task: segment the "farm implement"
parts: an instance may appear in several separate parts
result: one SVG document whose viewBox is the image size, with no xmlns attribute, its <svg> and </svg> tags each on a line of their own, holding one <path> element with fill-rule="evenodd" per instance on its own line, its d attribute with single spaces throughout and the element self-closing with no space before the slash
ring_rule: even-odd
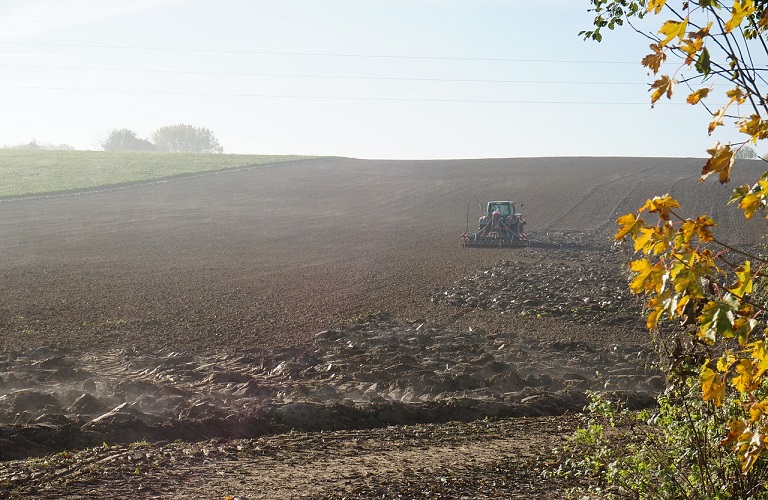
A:
<svg viewBox="0 0 768 500">
<path fill-rule="evenodd" d="M 516 212 L 514 202 L 508 201 L 492 201 L 487 203 L 485 213 L 479 220 L 477 233 L 469 233 L 469 202 L 467 208 L 467 229 L 461 236 L 464 247 L 529 247 L 529 241 L 523 229 L 526 223 L 521 214 Z"/>
</svg>

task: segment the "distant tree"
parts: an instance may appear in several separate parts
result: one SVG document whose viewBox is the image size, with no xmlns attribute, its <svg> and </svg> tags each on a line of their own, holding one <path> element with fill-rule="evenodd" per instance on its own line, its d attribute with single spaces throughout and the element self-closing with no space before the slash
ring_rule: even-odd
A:
<svg viewBox="0 0 768 500">
<path fill-rule="evenodd" d="M 757 153 L 755 152 L 754 148 L 746 145 L 742 145 L 735 153 L 735 159 L 750 159 L 748 160 L 758 159 Z"/>
<path fill-rule="evenodd" d="M 223 149 L 214 135 L 209 129 L 202 127 L 196 127 L 184 124 L 166 126 L 158 129 L 153 133 L 152 139 L 158 150 L 172 152 L 207 153 L 222 153 Z"/>
<path fill-rule="evenodd" d="M 6 149 L 15 149 L 38 150 L 74 150 L 75 148 L 67 144 L 61 144 L 57 145 L 45 143 L 39 143 L 34 139 L 27 143 L 10 146 L 5 146 Z"/>
<path fill-rule="evenodd" d="M 153 151 L 157 148 L 148 140 L 139 138 L 134 131 L 127 129 L 116 129 L 108 134 L 106 139 L 101 142 L 101 147 L 106 151 Z"/>
</svg>

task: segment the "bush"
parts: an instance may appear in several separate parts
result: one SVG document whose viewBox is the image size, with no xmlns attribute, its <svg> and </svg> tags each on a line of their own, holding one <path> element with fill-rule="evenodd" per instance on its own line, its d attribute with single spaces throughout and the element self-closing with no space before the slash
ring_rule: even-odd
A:
<svg viewBox="0 0 768 500">
<path fill-rule="evenodd" d="M 106 139 L 100 143 L 104 151 L 117 152 L 152 151 L 156 149 L 152 143 L 145 139 L 140 139 L 134 131 L 127 129 L 115 129 L 109 133 Z"/>
<path fill-rule="evenodd" d="M 743 474 L 739 460 L 720 442 L 722 424 L 730 419 L 725 409 L 702 401 L 697 382 L 692 380 L 682 386 L 672 389 L 658 398 L 659 408 L 653 411 L 632 412 L 610 402 L 596 394 L 591 394 L 592 402 L 584 419 L 584 425 L 570 440 L 567 451 L 571 456 L 560 470 L 559 474 L 583 476 L 589 479 L 592 486 L 580 492 L 604 498 L 706 498 L 729 499 L 767 498 L 768 484 L 764 479 L 768 473 L 768 462 L 764 457 L 759 459 L 749 474 Z"/>
<path fill-rule="evenodd" d="M 162 127 L 154 132 L 152 136 L 153 141 L 158 150 L 170 152 L 209 153 L 222 153 L 223 149 L 220 145 L 217 139 L 209 129 L 202 127 L 196 127 L 184 124 L 169 126 Z"/>
</svg>

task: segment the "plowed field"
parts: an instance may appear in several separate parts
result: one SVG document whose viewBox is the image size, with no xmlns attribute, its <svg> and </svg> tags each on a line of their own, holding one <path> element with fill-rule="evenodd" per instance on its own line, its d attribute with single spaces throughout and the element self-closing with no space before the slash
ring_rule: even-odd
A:
<svg viewBox="0 0 768 500">
<path fill-rule="evenodd" d="M 726 227 L 717 236 L 739 244 L 760 244 L 765 221 L 744 221 L 724 206 L 734 185 L 760 177 L 761 162 L 738 163 L 732 185 L 696 184 L 703 159 L 539 158 L 458 161 L 383 161 L 332 159 L 251 168 L 133 186 L 38 198 L 0 200 L 0 444 L 4 460 L 0 469 L 0 490 L 12 496 L 113 495 L 180 496 L 238 495 L 245 497 L 406 495 L 553 496 L 570 483 L 544 485 L 535 468 L 547 463 L 546 453 L 573 428 L 573 419 L 530 421 L 539 431 L 527 436 L 520 420 L 499 420 L 493 433 L 441 422 L 472 422 L 482 417 L 543 419 L 582 408 L 586 389 L 610 390 L 634 404 L 643 405 L 664 383 L 655 370 L 636 302 L 624 289 L 623 258 L 610 243 L 616 217 L 639 207 L 649 196 L 669 193 L 679 198 L 688 217 L 706 212 Z M 535 245 L 527 249 L 464 249 L 458 236 L 477 219 L 480 202 L 508 198 L 523 204 L 528 233 Z M 332 473 L 307 486 L 334 452 L 328 442 L 343 442 Z M 292 465 L 260 482 L 265 472 L 257 457 Z M 64 451 L 42 466 L 24 457 Z M 280 433 L 292 430 L 306 432 L 302 446 Z M 356 461 L 352 442 L 369 461 Z M 337 431 L 325 443 L 318 431 Z M 107 448 L 75 451 L 106 442 Z M 162 444 L 171 438 L 194 444 Z M 535 440 L 521 448 L 520 439 Z"/>
</svg>

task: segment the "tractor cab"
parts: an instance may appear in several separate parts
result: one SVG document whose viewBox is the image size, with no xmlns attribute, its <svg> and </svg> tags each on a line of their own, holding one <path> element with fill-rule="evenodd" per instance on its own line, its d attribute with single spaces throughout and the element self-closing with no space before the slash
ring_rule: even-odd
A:
<svg viewBox="0 0 768 500">
<path fill-rule="evenodd" d="M 502 202 L 496 201 L 498 202 L 489 202 L 487 206 L 487 215 L 491 216 L 497 211 L 502 217 L 507 218 L 511 215 L 513 215 L 515 210 L 515 206 L 514 202 L 506 201 Z"/>
<path fill-rule="evenodd" d="M 486 214 L 481 217 L 480 222 L 481 226 L 496 218 L 505 225 L 516 224 L 522 220 L 522 214 L 516 212 L 515 202 L 509 201 L 493 201 L 487 203 Z"/>
</svg>

